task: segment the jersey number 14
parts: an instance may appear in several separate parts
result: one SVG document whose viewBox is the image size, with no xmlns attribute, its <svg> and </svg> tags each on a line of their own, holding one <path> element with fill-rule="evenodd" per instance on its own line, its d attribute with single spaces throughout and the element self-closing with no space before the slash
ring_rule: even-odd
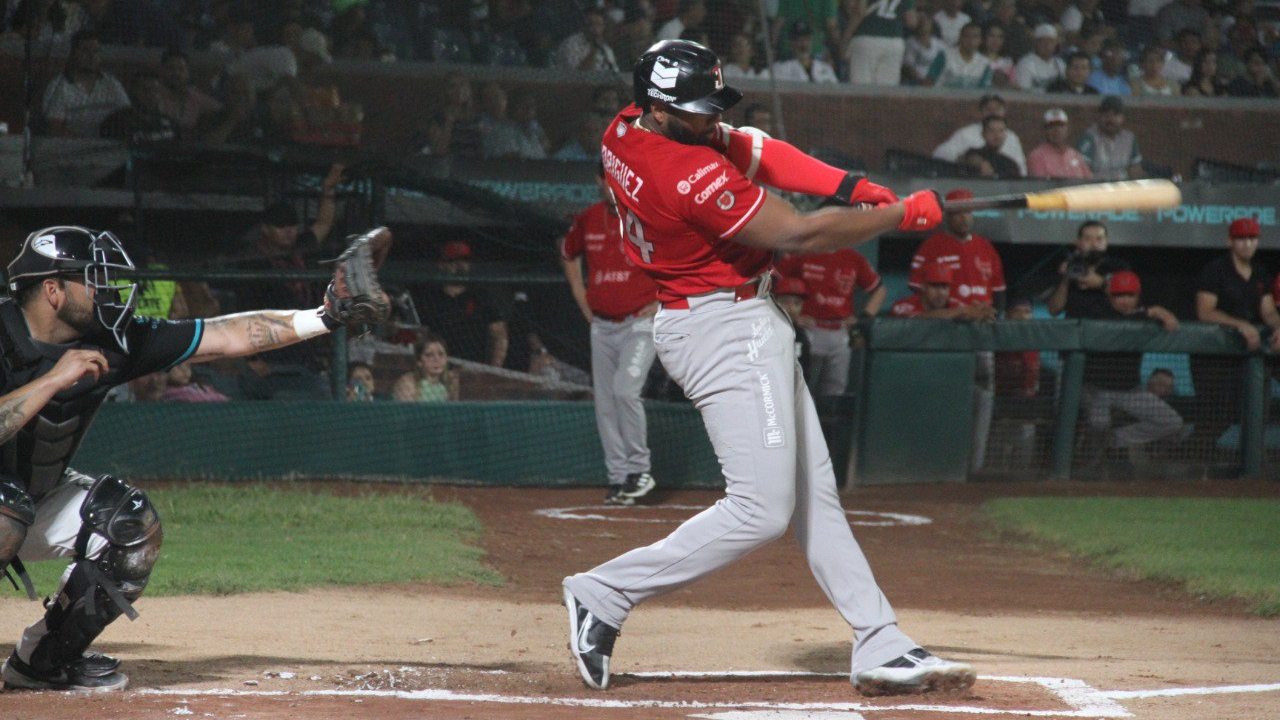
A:
<svg viewBox="0 0 1280 720">
<path fill-rule="evenodd" d="M 623 207 L 622 212 L 622 220 L 624 233 L 630 243 L 635 246 L 645 264 L 651 264 L 651 259 L 654 248 L 653 244 L 649 243 L 645 239 L 643 226 L 635 215 Z"/>
</svg>

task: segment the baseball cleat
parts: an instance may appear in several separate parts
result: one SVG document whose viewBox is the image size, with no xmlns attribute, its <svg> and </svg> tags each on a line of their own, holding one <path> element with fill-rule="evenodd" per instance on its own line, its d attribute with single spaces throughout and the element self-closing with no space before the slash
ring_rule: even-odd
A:
<svg viewBox="0 0 1280 720">
<path fill-rule="evenodd" d="M 627 498 L 638 499 L 645 496 L 656 486 L 656 482 L 649 472 L 629 474 L 623 487 L 623 493 Z"/>
<path fill-rule="evenodd" d="M 917 694 L 935 692 L 962 692 L 970 688 L 976 680 L 976 674 L 970 665 L 938 658 L 922 648 L 915 648 L 906 654 L 875 668 L 858 673 L 853 678 L 853 684 L 862 695 L 871 696 Z"/>
<path fill-rule="evenodd" d="M 38 671 L 18 658 L 15 652 L 7 659 L 0 670 L 0 676 L 6 690 L 48 690 L 93 693 L 113 692 L 123 690 L 128 684 L 127 676 L 116 671 L 120 661 L 98 653 L 88 653 L 73 663 L 45 672 Z"/>
<path fill-rule="evenodd" d="M 606 505 L 630 506 L 635 504 L 635 500 L 624 493 L 624 485 L 610 485 L 603 503 Z"/>
<path fill-rule="evenodd" d="M 564 602 L 568 610 L 570 627 L 569 647 L 576 660 L 580 675 L 587 686 L 594 689 L 603 690 L 607 688 L 609 680 L 609 662 L 619 630 L 596 618 L 592 613 L 579 603 L 568 588 L 564 588 Z"/>
</svg>

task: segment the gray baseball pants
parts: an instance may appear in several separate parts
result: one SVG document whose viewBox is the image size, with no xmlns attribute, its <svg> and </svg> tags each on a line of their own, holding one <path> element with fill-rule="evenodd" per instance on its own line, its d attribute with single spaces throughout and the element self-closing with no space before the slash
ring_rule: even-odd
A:
<svg viewBox="0 0 1280 720">
<path fill-rule="evenodd" d="M 595 418 L 603 449 L 609 484 L 619 485 L 624 483 L 628 474 L 650 471 L 650 452 L 647 442 L 647 426 L 641 392 L 655 357 L 652 317 L 641 317 L 614 322 L 598 318 L 591 322 L 592 369 L 595 403 Z"/>
<path fill-rule="evenodd" d="M 809 366 L 807 375 L 811 392 L 818 396 L 831 396 L 844 394 L 847 386 L 851 356 L 849 332 L 847 328 L 829 329 L 815 327 L 804 330 L 808 335 L 810 342 Z"/>
<path fill-rule="evenodd" d="M 632 609 L 649 598 L 681 588 L 728 565 L 792 529 L 823 592 L 854 630 L 853 673 L 883 665 L 917 645 L 897 628 L 896 617 L 853 536 L 838 495 L 832 466 L 813 403 L 796 360 L 794 329 L 784 313 L 767 297 L 734 302 L 731 290 L 690 298 L 690 310 L 661 309 L 655 320 L 655 347 L 664 367 L 700 411 L 726 480 L 726 496 L 655 544 L 630 551 L 587 572 L 566 578 L 564 585 L 596 616 L 619 629 Z"/>
</svg>

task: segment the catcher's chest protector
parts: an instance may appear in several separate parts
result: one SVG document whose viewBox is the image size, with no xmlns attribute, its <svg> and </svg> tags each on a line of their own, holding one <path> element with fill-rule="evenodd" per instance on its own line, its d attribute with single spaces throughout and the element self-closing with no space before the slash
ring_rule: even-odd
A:
<svg viewBox="0 0 1280 720">
<path fill-rule="evenodd" d="M 66 345 L 50 345 L 33 339 L 16 300 L 3 297 L 0 301 L 0 349 L 3 366 L 3 385 L 0 395 L 7 394 L 47 373 L 69 349 L 91 349 L 102 353 L 112 370 L 95 382 L 87 380 L 57 394 L 11 440 L 0 447 L 0 473 L 15 479 L 37 501 L 52 489 L 61 477 L 82 440 L 94 415 L 114 383 L 109 379 L 115 376 L 125 357 L 119 350 L 86 341 L 79 341 Z"/>
</svg>

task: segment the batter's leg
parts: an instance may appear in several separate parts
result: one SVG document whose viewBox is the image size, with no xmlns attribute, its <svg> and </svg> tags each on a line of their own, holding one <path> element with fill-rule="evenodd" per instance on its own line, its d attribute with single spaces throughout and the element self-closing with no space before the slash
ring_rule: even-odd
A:
<svg viewBox="0 0 1280 720">
<path fill-rule="evenodd" d="M 910 651 L 917 645 L 898 629 L 895 613 L 877 584 L 870 567 L 852 533 L 839 497 L 829 451 L 821 431 L 817 414 L 807 388 L 799 380 L 800 369 L 797 365 L 796 421 L 797 441 L 801 451 L 796 468 L 797 495 L 792 527 L 798 541 L 821 588 L 854 631 L 852 673 L 877 667 Z"/>
<path fill-rule="evenodd" d="M 651 455 L 647 440 L 647 423 L 641 394 L 656 354 L 653 339 L 653 318 L 638 318 L 625 323 L 626 330 L 619 343 L 619 362 L 612 380 L 617 432 L 621 440 L 620 453 L 624 476 L 637 473 L 648 473 L 651 468 Z"/>
</svg>

